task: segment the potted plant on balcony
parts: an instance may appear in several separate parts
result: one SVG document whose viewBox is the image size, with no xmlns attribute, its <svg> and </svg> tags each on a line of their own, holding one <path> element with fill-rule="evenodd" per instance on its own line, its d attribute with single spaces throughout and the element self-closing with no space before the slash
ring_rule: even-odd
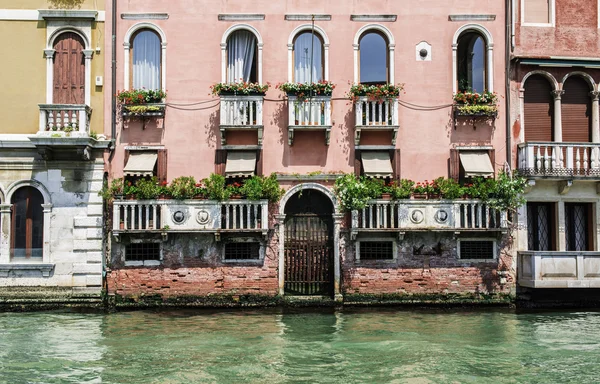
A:
<svg viewBox="0 0 600 384">
<path fill-rule="evenodd" d="M 135 186 L 137 189 L 137 198 L 143 200 L 149 200 L 158 198 L 161 192 L 161 187 L 157 179 L 154 175 L 152 178 L 141 178 L 136 181 Z"/>
<path fill-rule="evenodd" d="M 362 209 L 366 207 L 369 201 L 369 200 L 380 197 L 383 189 L 382 185 L 377 186 L 375 183 L 369 182 L 364 178 L 358 178 L 352 174 L 346 174 L 336 179 L 333 189 L 343 210 L 349 211 Z"/>
<path fill-rule="evenodd" d="M 209 177 L 203 180 L 203 184 L 205 185 L 207 197 L 212 200 L 220 201 L 225 200 L 229 197 L 229 192 L 226 187 L 225 177 L 221 175 L 212 173 Z"/>
<path fill-rule="evenodd" d="M 498 110 L 497 104 L 498 102 L 498 98 L 496 93 L 487 92 L 479 93 L 468 90 L 464 90 L 456 93 L 453 97 L 455 114 L 458 116 L 475 116 L 496 117 Z"/>
<path fill-rule="evenodd" d="M 218 96 L 227 95 L 257 95 L 264 96 L 269 88 L 271 83 L 263 84 L 255 83 L 240 81 L 241 82 L 225 83 L 218 83 L 211 86 L 211 93 Z"/>
<path fill-rule="evenodd" d="M 277 85 L 277 88 L 289 96 L 296 96 L 301 101 L 314 96 L 331 96 L 333 91 L 335 88 L 335 84 L 329 81 L 322 80 L 318 82 L 297 83 L 288 82 Z"/>
<path fill-rule="evenodd" d="M 122 199 L 124 192 L 124 181 L 122 178 L 118 178 L 112 180 L 109 187 L 108 181 L 104 181 L 102 189 L 98 193 L 105 201 L 109 202 L 115 199 Z"/>
<path fill-rule="evenodd" d="M 169 186 L 169 194 L 175 199 L 181 200 L 186 199 L 190 199 L 194 197 L 196 193 L 196 186 L 197 182 L 193 176 L 182 176 L 176 178 L 172 180 Z"/>
<path fill-rule="evenodd" d="M 402 179 L 398 181 L 393 181 L 387 184 L 384 188 L 384 194 L 388 193 L 392 199 L 396 200 L 403 199 L 407 199 L 411 196 L 414 186 L 415 182 L 411 180 L 406 179 Z"/>
<path fill-rule="evenodd" d="M 116 96 L 121 106 L 123 115 L 126 116 L 133 115 L 131 116 L 161 115 L 164 111 L 165 106 L 162 104 L 167 95 L 165 91 L 161 90 L 134 89 L 120 91 Z"/>
<path fill-rule="evenodd" d="M 353 102 L 358 101 L 360 97 L 366 96 L 369 101 L 374 101 L 381 103 L 387 100 L 398 98 L 401 92 L 404 88 L 404 84 L 373 84 L 371 85 L 358 83 L 360 84 L 352 84 L 347 94 L 348 98 Z"/>
<path fill-rule="evenodd" d="M 434 180 L 438 187 L 440 195 L 443 199 L 457 199 L 463 196 L 466 189 L 460 185 L 455 179 L 449 178 L 440 177 Z"/>
</svg>

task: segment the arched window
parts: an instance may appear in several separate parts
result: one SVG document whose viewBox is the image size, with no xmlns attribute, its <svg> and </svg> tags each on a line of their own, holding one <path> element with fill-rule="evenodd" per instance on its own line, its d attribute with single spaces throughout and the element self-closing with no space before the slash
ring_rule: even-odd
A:
<svg viewBox="0 0 600 384">
<path fill-rule="evenodd" d="M 11 224 L 11 256 L 14 258 L 37 258 L 41 259 L 43 255 L 43 227 L 44 215 L 42 205 L 44 201 L 42 194 L 35 188 L 27 186 L 18 189 L 12 196 L 11 201 L 12 205 Z"/>
<path fill-rule="evenodd" d="M 562 138 L 563 142 L 591 142 L 591 100 L 589 94 L 591 90 L 589 84 L 580 76 L 575 75 L 567 78 L 564 83 L 562 88 L 564 92 L 561 98 L 562 130 Z"/>
<path fill-rule="evenodd" d="M 469 30 L 462 33 L 458 38 L 457 57 L 457 71 L 458 91 L 465 91 L 469 90 L 475 92 L 481 93 L 487 91 L 486 55 L 487 49 L 485 38 L 477 32 Z"/>
<path fill-rule="evenodd" d="M 257 38 L 252 32 L 245 30 L 238 30 L 231 33 L 227 40 L 227 70 L 226 79 L 228 83 L 239 82 L 258 82 L 258 71 Z"/>
<path fill-rule="evenodd" d="M 543 75 L 535 74 L 527 78 L 524 84 L 524 137 L 526 142 L 549 142 L 553 141 L 553 119 L 554 117 L 552 87 L 549 81 Z"/>
<path fill-rule="evenodd" d="M 323 43 L 319 35 L 310 31 L 306 31 L 297 35 L 294 41 L 294 77 L 293 81 L 297 83 L 304 83 L 317 82 L 324 79 L 324 56 Z"/>
<path fill-rule="evenodd" d="M 385 36 L 378 32 L 374 31 L 367 31 L 359 38 L 359 82 L 363 84 L 383 84 L 389 82 L 388 49 L 388 42 Z"/>
<path fill-rule="evenodd" d="M 155 31 L 148 29 L 141 29 L 132 36 L 131 43 L 131 51 L 130 55 L 131 65 L 131 86 L 134 90 L 143 88 L 153 90 L 161 89 L 161 41 L 159 36 Z"/>
<path fill-rule="evenodd" d="M 85 104 L 85 62 L 83 53 L 85 44 L 82 38 L 74 32 L 63 32 L 55 39 L 53 47 L 55 51 L 53 66 L 53 102 L 57 104 Z"/>
</svg>

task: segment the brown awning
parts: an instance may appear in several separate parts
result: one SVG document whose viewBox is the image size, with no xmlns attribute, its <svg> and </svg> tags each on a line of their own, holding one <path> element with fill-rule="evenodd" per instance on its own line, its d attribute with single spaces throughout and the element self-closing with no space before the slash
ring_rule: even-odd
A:
<svg viewBox="0 0 600 384">
<path fill-rule="evenodd" d="M 369 177 L 384 178 L 393 176 L 393 171 L 391 163 L 390 156 L 389 152 L 385 151 L 363 151 L 361 155 L 364 173 L 364 176 Z"/>
<path fill-rule="evenodd" d="M 465 177 L 494 177 L 494 170 L 488 154 L 487 152 L 465 151 L 459 151 L 460 160 L 461 164 L 465 172 Z"/>
<path fill-rule="evenodd" d="M 228 151 L 225 172 L 226 177 L 239 177 L 250 176 L 254 175 L 254 173 L 256 166 L 256 152 L 252 151 Z"/>
<path fill-rule="evenodd" d="M 157 161 L 157 152 L 137 152 L 133 151 L 135 152 L 130 152 L 129 158 L 126 165 L 124 169 L 124 174 L 130 176 L 152 176 L 154 173 L 154 168 Z"/>
</svg>

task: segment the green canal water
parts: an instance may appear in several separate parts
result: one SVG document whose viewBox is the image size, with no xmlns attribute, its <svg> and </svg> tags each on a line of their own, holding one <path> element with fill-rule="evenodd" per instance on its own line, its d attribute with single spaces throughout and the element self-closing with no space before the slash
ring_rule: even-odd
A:
<svg viewBox="0 0 600 384">
<path fill-rule="evenodd" d="M 0 383 L 349 383 L 600 383 L 600 312 L 553 312 L 521 314 L 498 310 L 458 311 L 356 310 L 304 312 L 289 312 L 280 310 L 252 311 L 218 311 L 127 312 L 112 314 L 87 314 L 67 312 L 25 313 L 0 313 Z"/>
</svg>

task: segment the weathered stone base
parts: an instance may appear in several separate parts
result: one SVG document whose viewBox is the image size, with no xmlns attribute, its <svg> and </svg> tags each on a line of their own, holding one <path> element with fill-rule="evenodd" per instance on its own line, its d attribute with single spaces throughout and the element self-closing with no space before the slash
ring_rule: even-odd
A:
<svg viewBox="0 0 600 384">
<path fill-rule="evenodd" d="M 102 296 L 98 294 L 98 290 L 89 291 L 82 289 L 67 287 L 0 287 L 0 311 L 26 311 L 47 310 L 65 308 L 79 308 L 100 309 L 104 309 L 104 301 Z"/>
</svg>

